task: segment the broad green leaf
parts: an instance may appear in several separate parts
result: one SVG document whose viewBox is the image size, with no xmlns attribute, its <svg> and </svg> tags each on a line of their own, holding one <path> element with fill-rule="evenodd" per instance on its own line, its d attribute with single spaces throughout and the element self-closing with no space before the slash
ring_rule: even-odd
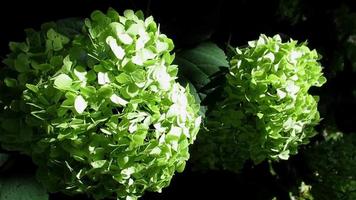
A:
<svg viewBox="0 0 356 200">
<path fill-rule="evenodd" d="M 176 58 L 174 62 L 179 65 L 180 69 L 179 72 L 186 78 L 199 90 L 210 82 L 210 77 L 216 73 L 219 72 L 221 67 L 227 68 L 229 65 L 226 59 L 226 55 L 224 54 L 223 50 L 219 48 L 216 44 L 210 42 L 206 42 L 201 44 L 194 48 L 190 49 L 177 53 Z"/>
</svg>

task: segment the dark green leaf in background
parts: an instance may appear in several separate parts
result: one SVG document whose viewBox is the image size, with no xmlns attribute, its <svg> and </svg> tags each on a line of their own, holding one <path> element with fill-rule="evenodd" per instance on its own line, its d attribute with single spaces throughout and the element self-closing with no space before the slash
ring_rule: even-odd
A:
<svg viewBox="0 0 356 200">
<path fill-rule="evenodd" d="M 0 181 L 0 199 L 3 200 L 48 200 L 49 197 L 45 189 L 38 183 L 34 177 L 13 177 L 9 178 L 1 178 Z"/>
</svg>

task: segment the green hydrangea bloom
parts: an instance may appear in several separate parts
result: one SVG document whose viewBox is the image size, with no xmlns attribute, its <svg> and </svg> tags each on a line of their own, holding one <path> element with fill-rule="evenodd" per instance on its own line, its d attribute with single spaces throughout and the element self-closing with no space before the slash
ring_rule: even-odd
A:
<svg viewBox="0 0 356 200">
<path fill-rule="evenodd" d="M 307 143 L 309 138 L 315 134 L 313 128 L 319 121 L 319 114 L 317 110 L 318 98 L 307 93 L 311 86 L 321 86 L 326 80 L 322 75 L 322 68 L 318 62 L 319 56 L 315 50 L 311 50 L 304 44 L 299 44 L 293 40 L 282 42 L 279 34 L 272 38 L 261 34 L 258 40 L 249 42 L 247 47 L 240 49 L 236 48 L 236 54 L 230 59 L 230 67 L 224 92 L 224 97 L 211 110 L 207 115 L 207 125 L 208 132 L 202 133 L 197 145 L 197 162 L 209 168 L 222 168 L 237 171 L 242 167 L 246 160 L 251 159 L 256 164 L 266 159 L 276 160 L 281 159 L 288 159 L 290 154 L 296 154 L 299 145 Z"/>
<path fill-rule="evenodd" d="M 160 33 L 159 28 L 152 17 L 144 18 L 142 12 L 125 11 L 123 17 L 111 8 L 106 14 L 96 11 L 76 29 L 66 24 L 45 24 L 40 32 L 27 31 L 27 42 L 9 44 L 12 52 L 4 62 L 9 66 L 3 70 L 6 76 L 1 87 L 2 92 L 8 91 L 9 95 L 1 93 L 1 140 L 3 147 L 13 150 L 20 150 L 32 156 L 35 163 L 39 165 L 38 178 L 50 191 L 62 190 L 67 193 L 87 193 L 98 199 L 115 196 L 119 199 L 135 199 L 143 194 L 144 190 L 159 191 L 164 187 L 168 186 L 175 171 L 182 171 L 189 156 L 188 147 L 195 140 L 200 124 L 199 108 L 189 90 L 176 83 L 177 66 L 171 64 L 175 57 L 169 53 L 173 48 L 173 42 L 165 35 Z"/>
</svg>

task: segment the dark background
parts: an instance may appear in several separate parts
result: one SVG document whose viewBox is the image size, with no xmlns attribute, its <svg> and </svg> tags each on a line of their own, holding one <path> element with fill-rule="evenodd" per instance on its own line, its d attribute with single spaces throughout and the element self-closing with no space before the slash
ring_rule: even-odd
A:
<svg viewBox="0 0 356 200">
<path fill-rule="evenodd" d="M 284 16 L 284 12 L 291 7 L 280 7 L 283 3 L 292 1 L 273 0 L 269 1 L 248 0 L 230 1 L 225 0 L 205 1 L 155 0 L 87 0 L 27 1 L 14 0 L 0 2 L 0 60 L 4 58 L 8 51 L 8 41 L 22 41 L 25 36 L 23 29 L 28 28 L 39 29 L 40 25 L 45 22 L 71 17 L 88 17 L 92 11 L 98 9 L 106 12 L 108 7 L 112 7 L 121 12 L 126 9 L 143 10 L 145 14 L 152 15 L 161 26 L 161 31 L 173 39 L 178 51 L 193 47 L 203 41 L 210 40 L 218 44 L 222 49 L 226 49 L 227 44 L 234 46 L 246 45 L 247 41 L 256 39 L 261 32 L 271 36 L 278 33 L 284 38 L 292 38 L 302 42 L 308 40 L 309 47 L 314 48 L 323 56 L 321 61 L 328 81 L 321 89 L 315 89 L 311 91 L 320 96 L 320 110 L 323 120 L 318 128 L 321 129 L 330 125 L 334 125 L 340 130 L 346 133 L 355 132 L 356 112 L 356 99 L 355 95 L 356 85 L 356 74 L 351 65 L 356 61 L 347 57 L 349 50 L 345 49 L 344 44 L 348 36 L 356 33 L 356 25 L 348 24 L 348 19 L 341 18 L 337 11 L 343 8 L 349 9 L 349 13 L 356 12 L 353 0 L 317 1 L 300 0 L 294 11 L 290 16 Z M 270 199 L 274 196 L 284 199 L 288 199 L 288 192 L 295 182 L 306 173 L 304 167 L 303 154 L 293 157 L 288 161 L 273 164 L 278 175 L 273 176 L 269 171 L 269 164 L 266 162 L 254 167 L 248 163 L 242 173 L 238 174 L 221 171 L 198 172 L 192 171 L 189 162 L 184 173 L 175 175 L 169 188 L 164 189 L 162 194 L 152 193 L 147 193 L 142 199 L 146 200 L 155 199 Z M 2 177 L 12 173 L 33 173 L 36 168 L 32 164 L 30 159 L 14 154 L 11 160 L 11 166 Z M 87 199 L 83 196 L 67 197 L 61 194 L 53 194 L 49 199 Z M 339 69 L 342 64 L 343 69 Z"/>
</svg>

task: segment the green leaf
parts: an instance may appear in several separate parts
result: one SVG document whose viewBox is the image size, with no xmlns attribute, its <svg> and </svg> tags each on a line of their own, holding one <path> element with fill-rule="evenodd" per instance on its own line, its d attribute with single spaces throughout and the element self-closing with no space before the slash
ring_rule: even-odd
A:
<svg viewBox="0 0 356 200">
<path fill-rule="evenodd" d="M 134 82 L 137 86 L 141 88 L 144 87 L 146 80 L 146 74 L 145 70 L 143 70 L 139 69 L 131 73 L 131 76 L 134 81 Z"/>
<path fill-rule="evenodd" d="M 145 130 L 140 130 L 136 131 L 133 135 L 133 141 L 136 146 L 139 146 L 143 144 L 147 134 L 147 131 Z"/>
<path fill-rule="evenodd" d="M 48 39 L 47 42 L 47 46 L 49 49 L 53 49 L 54 51 L 58 51 L 62 49 L 63 49 L 63 45 L 68 43 L 71 40 L 65 36 L 56 32 L 55 30 L 51 28 L 51 29 L 48 30 L 47 35 Z"/>
<path fill-rule="evenodd" d="M 174 62 L 179 65 L 180 70 L 178 71 L 186 78 L 199 90 L 210 82 L 210 77 L 216 73 L 219 72 L 221 67 L 225 68 L 229 67 L 226 56 L 223 51 L 223 50 L 219 48 L 216 44 L 210 42 L 206 42 L 201 44 L 194 48 L 190 49 L 177 53 L 176 58 Z"/>
<path fill-rule="evenodd" d="M 105 85 L 101 87 L 98 91 L 99 94 L 101 98 L 108 98 L 113 94 L 113 90 L 111 86 L 107 85 Z"/>
<path fill-rule="evenodd" d="M 61 90 L 69 90 L 71 88 L 72 84 L 72 80 L 68 75 L 64 74 L 60 74 L 59 76 L 55 77 L 54 82 L 55 87 Z"/>
<path fill-rule="evenodd" d="M 69 56 L 66 56 L 63 60 L 63 65 L 62 70 L 63 68 L 63 73 L 67 73 L 71 72 L 71 68 L 73 63 L 71 62 L 73 61 L 71 61 Z"/>
<path fill-rule="evenodd" d="M 11 133 L 17 133 L 19 131 L 20 127 L 20 121 L 17 119 L 9 118 L 7 118 L 1 121 L 2 128 Z"/>
<path fill-rule="evenodd" d="M 125 73 L 120 73 L 117 77 L 116 75 L 116 80 L 121 84 L 125 84 L 131 82 L 131 79 L 129 75 Z"/>
<path fill-rule="evenodd" d="M 6 86 L 9 87 L 16 87 L 17 85 L 17 80 L 13 78 L 6 77 L 4 80 Z"/>
<path fill-rule="evenodd" d="M 76 36 L 77 35 L 82 33 L 84 23 L 82 18 L 64 18 L 66 19 L 61 19 L 57 21 L 56 20 L 56 25 L 57 31 L 67 37 L 71 38 Z"/>
<path fill-rule="evenodd" d="M 139 89 L 136 85 L 132 84 L 129 84 L 126 88 L 126 89 L 125 91 L 128 96 L 132 98 L 133 97 L 134 97 L 139 93 Z"/>
<path fill-rule="evenodd" d="M 26 84 L 26 86 L 27 88 L 35 93 L 38 93 L 39 91 L 38 87 L 35 85 L 30 84 Z"/>
<path fill-rule="evenodd" d="M 14 64 L 15 69 L 19 72 L 25 72 L 29 71 L 30 67 L 29 66 L 29 62 L 30 64 L 28 56 L 25 54 L 22 53 L 18 55 L 16 60 L 15 61 L 15 66 Z"/>
<path fill-rule="evenodd" d="M 41 64 L 37 64 L 39 65 L 33 64 L 32 63 L 32 67 L 35 69 L 40 70 L 48 70 L 53 69 L 53 66 L 49 64 L 45 63 Z"/>
</svg>

